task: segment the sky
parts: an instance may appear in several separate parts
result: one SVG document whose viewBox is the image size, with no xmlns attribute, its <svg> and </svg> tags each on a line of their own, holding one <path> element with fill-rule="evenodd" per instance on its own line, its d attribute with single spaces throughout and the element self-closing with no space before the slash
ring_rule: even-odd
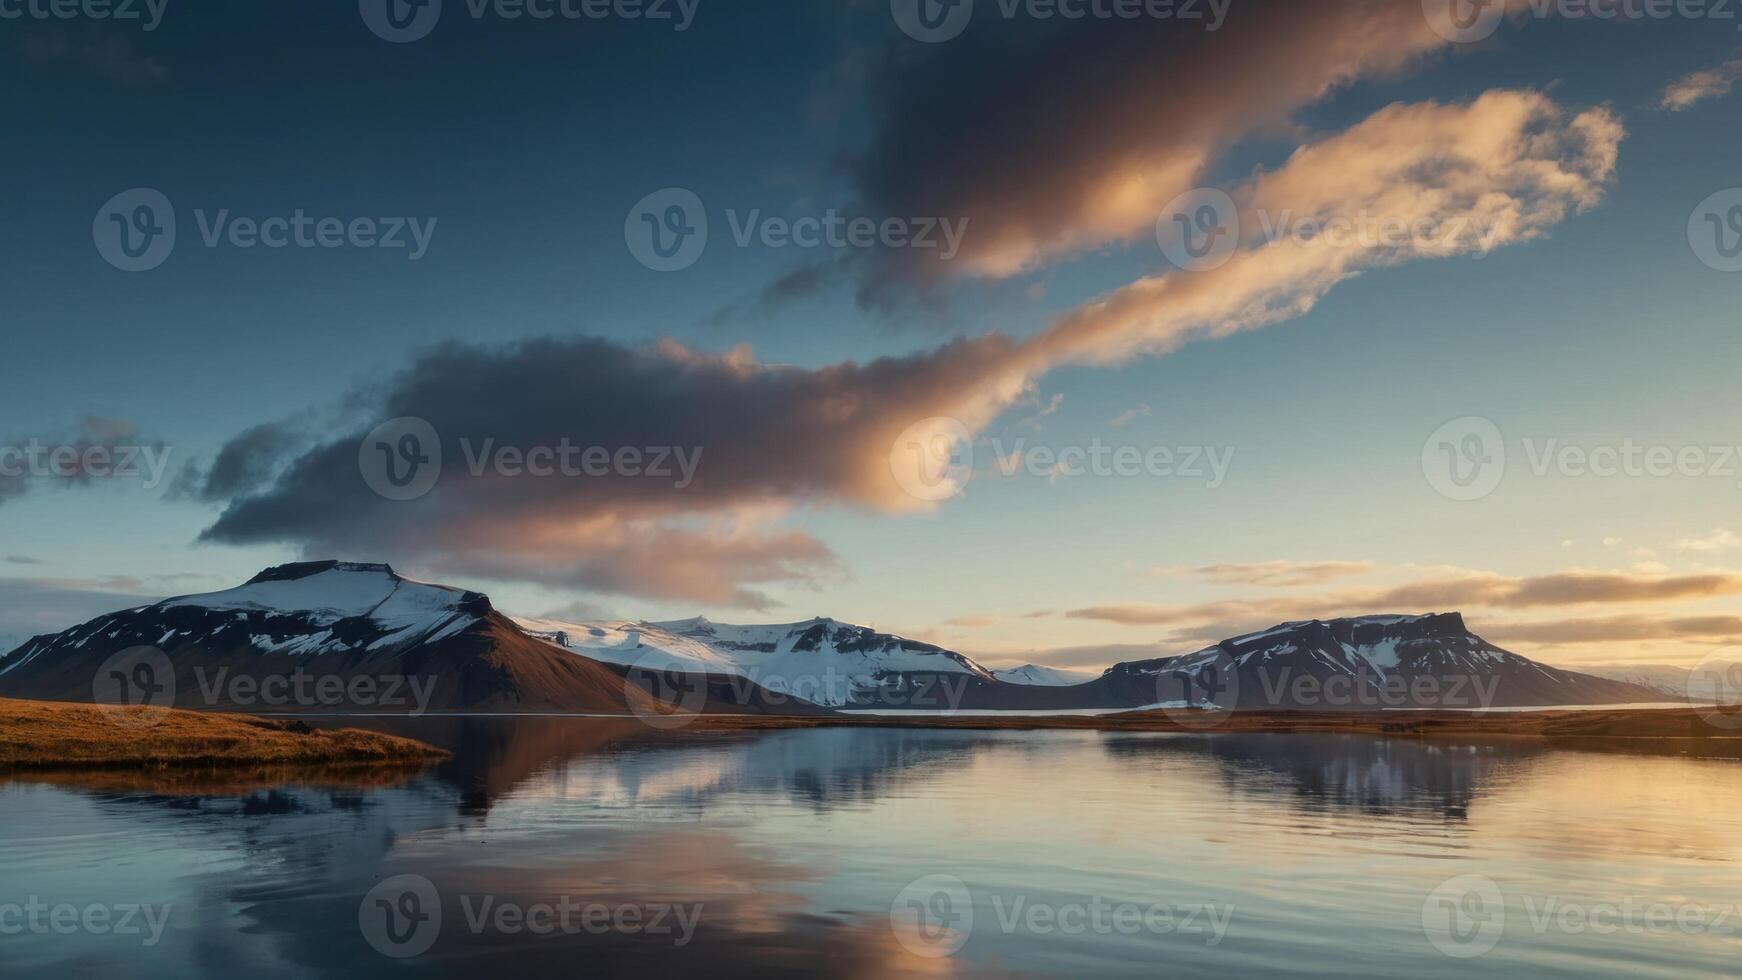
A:
<svg viewBox="0 0 1742 980">
<path fill-rule="evenodd" d="M 1284 620 L 1456 610 L 1485 638 L 1554 664 L 1693 663 L 1742 645 L 1740 286 L 1742 19 L 1631 3 L 1599 18 L 1578 7 L 1358 0 L 1131 5 L 998 3 L 557 4 L 138 1 L 132 19 L 0 2 L 4 198 L 0 210 L 0 316 L 11 369 L 0 391 L 0 643 L 151 598 L 230 587 L 269 565 L 312 557 L 389 562 L 406 575 L 482 590 L 517 615 L 764 622 L 831 616 L 940 643 L 990 661 L 1087 667 L 1187 650 Z"/>
</svg>

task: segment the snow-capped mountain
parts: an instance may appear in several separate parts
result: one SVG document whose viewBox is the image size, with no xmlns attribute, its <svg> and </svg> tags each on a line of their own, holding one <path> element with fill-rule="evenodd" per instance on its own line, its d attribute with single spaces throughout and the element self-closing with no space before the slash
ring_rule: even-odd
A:
<svg viewBox="0 0 1742 980">
<path fill-rule="evenodd" d="M 699 617 L 671 622 L 626 622 L 568 623 L 545 619 L 516 619 L 521 628 L 560 647 L 605 663 L 648 670 L 675 671 L 747 678 L 768 689 L 829 707 L 905 704 L 924 694 L 915 687 L 933 682 L 921 678 L 948 677 L 959 683 L 994 683 L 993 673 L 965 656 L 925 643 L 822 617 L 798 623 L 766 625 L 729 625 Z"/>
<path fill-rule="evenodd" d="M 1009 670 L 989 670 L 965 656 L 928 644 L 829 619 L 764 626 L 724 625 L 700 618 L 663 623 L 517 621 L 526 630 L 568 650 L 611 664 L 749 678 L 769 688 L 835 708 L 998 709 L 1013 710 L 1132 709 L 1164 704 L 1216 704 L 1222 707 L 1339 710 L 1547 706 L 1593 703 L 1638 703 L 1671 700 L 1661 691 L 1542 665 L 1493 645 L 1468 630 L 1458 613 L 1415 616 L 1397 615 L 1286 623 L 1188 654 L 1115 665 L 1098 675 L 1030 665 Z"/>
<path fill-rule="evenodd" d="M 179 707 L 298 711 L 567 711 L 621 713 L 649 701 L 621 670 L 587 657 L 571 655 L 529 635 L 495 609 L 485 594 L 407 580 L 387 565 L 329 561 L 291 564 L 267 569 L 239 588 L 181 597 L 102 616 L 58 634 L 36 637 L 0 659 L 0 696 L 89 701 L 110 657 L 142 646 L 160 650 L 174 669 L 174 703 Z M 708 710 L 759 710 L 769 700 L 756 685 L 742 685 L 729 692 L 709 691 Z"/>
<path fill-rule="evenodd" d="M 263 711 L 560 711 L 623 714 L 681 694 L 689 711 L 813 713 L 831 708 L 970 709 L 1127 709 L 1183 703 L 1229 707 L 1352 710 L 1409 707 L 1476 708 L 1660 702 L 1679 696 L 1663 688 L 1549 667 L 1496 647 L 1468 631 L 1460 615 L 1384 616 L 1287 623 L 1188 654 L 1115 665 L 1097 676 L 1033 665 L 994 672 L 961 654 L 934 645 L 826 618 L 774 625 L 730 625 L 706 621 L 574 623 L 505 617 L 480 593 L 408 580 L 382 564 L 303 562 L 268 569 L 235 589 L 171 599 L 102 616 L 58 634 L 36 637 L 0 657 L 0 696 L 89 701 L 117 653 L 149 646 L 167 659 L 178 706 Z M 329 684 L 275 702 L 265 683 L 300 677 Z M 391 702 L 378 687 L 384 679 L 400 684 Z"/>
<path fill-rule="evenodd" d="M 1659 691 L 1669 699 L 1685 698 L 1704 702 L 1734 704 L 1739 690 L 1738 680 L 1742 678 L 1742 664 L 1719 660 L 1710 660 L 1696 668 L 1656 664 L 1613 664 L 1588 667 L 1586 671 L 1594 675 L 1643 686 Z"/>
<path fill-rule="evenodd" d="M 1550 667 L 1497 647 L 1468 630 L 1459 613 L 1412 616 L 1375 616 L 1285 623 L 1270 629 L 1225 640 L 1215 646 L 1181 656 L 1114 666 L 1102 678 L 1115 688 L 1164 702 L 1183 701 L 1228 707 L 1356 710 L 1394 708 L 1473 708 L 1652 702 L 1665 700 L 1662 692 L 1623 682 Z"/>
<path fill-rule="evenodd" d="M 1019 685 L 1064 687 L 1088 683 L 1096 679 L 1097 672 L 1028 664 L 1012 668 L 996 668 L 991 671 L 995 678 L 1006 683 Z"/>
</svg>

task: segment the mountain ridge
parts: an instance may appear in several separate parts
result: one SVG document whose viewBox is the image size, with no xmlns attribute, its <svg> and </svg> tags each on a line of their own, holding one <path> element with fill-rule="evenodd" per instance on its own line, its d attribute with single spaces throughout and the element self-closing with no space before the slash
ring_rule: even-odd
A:
<svg viewBox="0 0 1742 980">
<path fill-rule="evenodd" d="M 706 710 L 764 712 L 885 709 L 1120 710 L 1168 705 L 1252 709 L 1550 706 L 1662 701 L 1662 690 L 1548 666 L 1495 646 L 1470 631 L 1461 613 L 1388 614 L 1293 621 L 1226 639 L 1198 651 L 1120 663 L 1081 678 L 1039 665 L 994 670 L 941 646 L 821 616 L 793 623 L 750 625 L 719 623 L 702 616 L 676 620 L 575 622 L 507 616 L 482 592 L 409 580 L 385 563 L 318 561 L 273 565 L 233 589 L 178 597 L 107 614 L 0 654 L 0 695 L 89 701 L 105 660 L 131 648 L 159 648 L 184 693 L 196 683 L 207 707 L 262 709 L 205 683 L 213 672 L 255 680 L 314 672 L 351 680 L 385 676 L 423 678 L 430 694 L 419 710 L 632 713 L 657 707 L 656 690 L 671 678 L 692 678 Z"/>
</svg>

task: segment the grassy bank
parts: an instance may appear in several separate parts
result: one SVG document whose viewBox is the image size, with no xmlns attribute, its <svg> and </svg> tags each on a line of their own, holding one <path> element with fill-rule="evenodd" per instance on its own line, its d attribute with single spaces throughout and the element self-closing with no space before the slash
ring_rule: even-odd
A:
<svg viewBox="0 0 1742 980">
<path fill-rule="evenodd" d="M 354 729 L 314 730 L 296 722 L 270 720 L 243 715 L 156 709 L 122 709 L 83 704 L 0 699 L 0 769 L 143 769 L 417 764 L 444 758 L 448 753 L 417 741 Z"/>
</svg>

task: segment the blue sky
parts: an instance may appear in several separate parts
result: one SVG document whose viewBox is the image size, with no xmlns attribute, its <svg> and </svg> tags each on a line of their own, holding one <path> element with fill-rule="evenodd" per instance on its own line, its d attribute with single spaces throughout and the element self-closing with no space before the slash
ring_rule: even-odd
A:
<svg viewBox="0 0 1742 980">
<path fill-rule="evenodd" d="M 500 565 L 383 537 L 358 554 L 326 555 L 318 532 L 278 541 L 196 542 L 235 501 L 179 499 L 127 482 L 0 493 L 0 552 L 32 561 L 0 569 L 0 637 L 38 629 L 41 596 L 144 595 L 222 587 L 298 555 L 393 561 L 405 571 L 487 590 L 513 612 L 579 611 L 638 618 L 799 619 L 821 613 L 925 636 L 994 658 L 1103 663 L 1090 648 L 1189 644 L 1270 616 L 1335 615 L 1410 582 L 1447 586 L 1424 598 L 1477 596 L 1472 625 L 1545 660 L 1695 660 L 1735 639 L 1730 543 L 1740 478 L 1532 475 L 1523 444 L 1737 446 L 1737 275 L 1708 268 L 1689 245 L 1688 218 L 1708 195 L 1742 184 L 1736 97 L 1715 92 L 1680 112 L 1660 107 L 1667 85 L 1737 57 L 1737 24 L 1706 20 L 1597 23 L 1517 16 L 1479 45 L 1426 45 L 1397 68 L 1377 67 L 1219 143 L 1185 185 L 1239 188 L 1396 104 L 1464 106 L 1492 89 L 1538 92 L 1569 119 L 1588 110 L 1611 114 L 1627 132 L 1598 199 L 1497 250 L 1367 268 L 1331 288 L 1303 315 L 1163 353 L 1051 365 L 972 427 L 978 471 L 963 493 L 934 507 L 891 506 L 839 486 L 676 511 L 663 522 L 731 521 L 819 541 L 833 559 L 750 580 L 754 609 L 713 588 L 538 572 L 549 550 Z M 355 438 L 345 399 L 365 402 L 432 346 L 456 339 L 484 351 L 533 337 L 601 337 L 632 348 L 666 338 L 713 356 L 747 343 L 758 363 L 817 371 L 994 333 L 1023 341 L 1133 282 L 1170 271 L 1153 235 L 1113 233 L 1031 257 L 1019 272 L 917 277 L 880 308 L 856 300 L 879 259 L 732 243 L 726 215 L 876 214 L 890 200 L 928 200 L 924 161 L 876 169 L 866 148 L 972 161 L 975 131 L 1024 120 L 1022 61 L 1059 34 L 977 20 L 962 39 L 932 46 L 903 36 L 883 4 L 716 6 L 704 1 L 688 31 L 634 21 L 473 21 L 454 2 L 428 39 L 390 45 L 366 30 L 353 4 L 171 4 L 156 31 L 87 22 L 0 22 L 0 69 L 15 97 L 0 107 L 9 140 L 0 281 L 14 370 L 0 393 L 0 441 L 66 438 L 89 416 L 124 420 L 199 468 L 248 427 L 295 418 L 312 440 Z M 194 211 L 264 217 L 302 210 L 313 216 L 435 218 L 429 251 L 203 248 Z M 1220 447 L 1234 453 L 1225 482 L 1166 477 L 999 478 L 991 455 L 1020 439 L 1028 446 Z M 1449 501 L 1422 474 L 1422 443 L 1445 421 L 1470 415 L 1492 420 L 1509 442 L 1507 478 L 1483 500 Z M 148 273 L 112 269 L 92 245 L 92 217 L 110 196 L 137 186 L 162 190 L 181 225 L 175 254 Z M 624 218 L 645 194 L 686 187 L 707 203 L 712 235 L 700 262 L 673 274 L 645 269 L 625 245 Z M 1073 120 L 1055 139 L 1092 145 L 1122 77 L 1111 70 L 1066 113 L 1035 108 L 1034 127 Z M 1070 189 L 1068 164 L 955 175 L 959 186 L 1019 187 L 1018 209 Z M 1227 72 L 1266 71 L 1268 5 L 1235 2 Z M 1496 584 L 1591 577 L 1599 600 L 1528 605 L 1486 597 Z M 935 79 L 936 146 L 888 86 L 893 71 Z M 823 289 L 767 305 L 756 297 L 785 274 L 817 261 L 840 263 Z M 1345 570 L 1285 586 L 1258 568 L 1349 562 Z M 1215 106 L 1180 53 L 1179 96 L 1156 92 L 1159 114 L 1170 97 Z M 1156 41 L 1163 60 L 1200 43 L 1183 28 Z M 985 228 L 997 215 L 976 189 L 961 214 Z"/>
</svg>

